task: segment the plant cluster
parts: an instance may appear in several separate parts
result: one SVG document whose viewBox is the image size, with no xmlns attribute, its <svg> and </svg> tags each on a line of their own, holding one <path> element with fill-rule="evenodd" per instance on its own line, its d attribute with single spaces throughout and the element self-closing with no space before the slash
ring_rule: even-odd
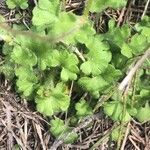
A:
<svg viewBox="0 0 150 150">
<path fill-rule="evenodd" d="M 103 94 L 107 95 L 110 91 L 110 87 L 116 86 L 118 80 L 123 78 L 131 63 L 144 53 L 146 49 L 150 46 L 150 17 L 145 17 L 142 21 L 131 28 L 129 24 L 126 24 L 121 27 L 116 27 L 115 20 L 110 20 L 108 24 L 108 32 L 98 35 L 93 27 L 93 23 L 88 16 L 89 11 L 99 13 L 108 7 L 117 8 L 124 6 L 127 2 L 124 0 L 100 0 L 94 1 L 90 0 L 86 3 L 83 15 L 79 16 L 76 15 L 71 12 L 64 11 L 63 1 L 57 0 L 39 0 L 32 12 L 33 16 L 29 32 L 21 25 L 13 25 L 13 28 L 8 32 L 5 27 L 9 28 L 4 22 L 5 22 L 4 18 L 0 17 L 0 21 L 4 28 L 0 28 L 0 36 L 5 42 L 2 48 L 2 52 L 4 56 L 3 62 L 1 63 L 0 70 L 4 75 L 15 83 L 17 92 L 19 93 L 28 100 L 34 101 L 39 112 L 46 116 L 50 116 L 54 115 L 55 117 L 51 122 L 51 126 L 50 130 L 54 136 L 58 137 L 71 131 L 71 129 L 77 122 L 81 118 L 94 113 L 93 109 L 98 102 L 98 98 Z M 150 73 L 147 68 L 150 66 L 150 62 L 148 59 L 144 64 L 143 68 L 137 72 L 133 86 L 126 99 L 123 99 L 120 93 L 115 90 L 115 92 L 109 100 L 102 105 L 105 113 L 114 120 L 120 122 L 127 122 L 131 120 L 131 118 L 135 118 L 142 122 L 148 121 L 150 118 L 150 109 L 149 105 L 150 91 Z M 27 0 L 7 0 L 6 3 L 10 9 L 17 8 L 26 9 L 28 6 Z M 56 115 L 61 112 L 68 114 L 67 123 L 56 117 Z M 77 135 L 75 132 L 64 142 L 72 142 L 76 139 Z M 83 95 L 86 94 L 85 98 Z"/>
</svg>

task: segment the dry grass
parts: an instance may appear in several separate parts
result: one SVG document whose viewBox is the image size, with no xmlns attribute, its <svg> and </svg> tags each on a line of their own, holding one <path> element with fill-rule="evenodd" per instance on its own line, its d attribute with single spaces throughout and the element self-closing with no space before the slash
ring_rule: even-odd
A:
<svg viewBox="0 0 150 150">
<path fill-rule="evenodd" d="M 33 109 L 35 107 L 30 106 L 26 101 L 16 96 L 18 95 L 12 91 L 10 87 L 10 83 L 6 81 L 2 81 L 0 88 L 0 150 L 11 150 L 20 145 L 20 149 L 27 150 L 33 149 L 38 150 L 43 150 L 50 149 L 51 145 L 55 146 L 54 144 L 55 140 L 49 131 L 49 122 L 50 118 L 45 118 Z M 116 143 L 110 141 L 108 137 L 114 123 L 101 112 L 96 117 L 85 120 L 75 128 L 79 136 L 79 138 L 77 142 L 73 144 L 60 144 L 58 149 L 68 149 L 77 150 L 88 149 L 96 143 L 98 143 L 97 150 L 104 150 L 115 149 Z M 107 29 L 107 23 L 110 18 L 114 18 L 119 26 L 127 22 L 132 25 L 139 21 L 144 14 L 150 15 L 150 6 L 149 4 L 146 10 L 146 1 L 145 3 L 141 0 L 129 0 L 126 8 L 119 10 L 108 9 L 104 11 L 102 17 L 96 18 L 95 14 L 91 14 L 91 18 L 95 23 L 95 27 L 97 32 L 105 32 Z M 122 146 L 122 150 L 150 150 L 150 123 L 141 124 L 133 120 L 128 124 L 125 136 L 123 140 Z M 6 17 L 10 24 L 23 22 L 28 29 L 30 22 L 31 14 L 30 10 L 23 11 L 19 12 L 22 16 L 20 19 L 16 19 L 15 16 L 16 10 L 8 10 L 4 4 L 3 0 L 0 0 L 0 14 Z M 66 10 L 81 14 L 84 6 L 84 0 L 67 0 Z M 86 126 L 87 121 L 88 125 Z"/>
</svg>

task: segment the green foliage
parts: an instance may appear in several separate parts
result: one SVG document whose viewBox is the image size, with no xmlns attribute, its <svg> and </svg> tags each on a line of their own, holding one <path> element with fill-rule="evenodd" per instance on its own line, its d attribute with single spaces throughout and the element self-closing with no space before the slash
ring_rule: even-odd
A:
<svg viewBox="0 0 150 150">
<path fill-rule="evenodd" d="M 131 117 L 127 110 L 126 109 L 124 113 L 124 108 L 122 103 L 118 101 L 110 101 L 112 102 L 108 102 L 104 104 L 104 112 L 109 116 L 115 121 L 121 121 L 126 122 L 130 121 Z"/>
<path fill-rule="evenodd" d="M 128 44 L 127 50 L 126 47 L 122 51 L 122 52 L 125 51 L 129 51 L 134 55 L 138 55 L 142 53 L 145 49 L 146 48 L 147 48 L 149 44 L 147 40 L 146 36 L 145 36 L 141 34 L 134 34 L 136 35 L 132 36 L 131 40 Z"/>
<path fill-rule="evenodd" d="M 143 107 L 141 107 L 139 108 L 135 117 L 141 122 L 144 123 L 142 122 L 150 121 L 150 107 L 148 103 L 145 103 L 147 104 Z"/>
<path fill-rule="evenodd" d="M 78 17 L 71 13 L 61 12 L 59 15 L 58 20 L 54 22 L 53 26 L 53 30 L 49 30 L 49 35 L 52 35 L 54 37 L 59 37 L 59 35 L 61 39 L 59 40 L 64 40 L 65 38 L 65 42 L 67 40 L 71 40 L 71 38 L 74 34 L 77 29 L 75 28 L 78 28 L 79 24 L 79 20 Z"/>
<path fill-rule="evenodd" d="M 0 40 L 3 40 L 7 43 L 11 45 L 11 44 L 13 40 L 13 38 L 10 33 L 6 32 L 8 31 L 3 28 L 0 28 Z M 0 23 L 3 23 L 3 25 L 7 25 L 5 23 L 5 19 L 1 14 L 0 16 Z"/>
<path fill-rule="evenodd" d="M 58 118 L 53 119 L 55 120 L 51 120 L 50 124 L 51 126 L 50 130 L 53 135 L 58 138 L 63 138 L 63 139 L 66 138 L 65 140 L 65 143 L 72 143 L 76 140 L 78 136 L 77 133 L 72 132 L 73 133 L 69 134 L 69 132 L 71 132 L 71 128 L 64 124 L 64 121 Z M 69 135 L 70 136 L 67 136 L 67 139 L 66 136 L 68 133 Z"/>
<path fill-rule="evenodd" d="M 0 67 L 0 72 L 2 72 L 5 76 L 6 78 L 11 80 L 12 79 L 14 78 L 14 67 L 10 62 L 6 62 L 1 66 Z"/>
<path fill-rule="evenodd" d="M 149 46 L 149 42 L 150 38 L 146 33 L 144 35 L 143 32 L 138 32 L 134 34 L 132 34 L 132 31 L 128 25 L 125 25 L 120 28 L 116 28 L 114 24 L 114 21 L 110 21 L 109 24 L 109 31 L 105 34 L 104 35 L 104 39 L 105 39 L 111 44 L 112 48 L 116 47 L 120 49 L 121 54 L 128 58 L 131 58 L 136 55 L 136 56 L 142 54 L 143 51 Z M 143 31 L 143 29 L 148 28 L 147 27 L 144 26 L 142 30 L 142 27 L 140 29 L 140 25 L 136 25 L 138 26 L 136 27 L 138 31 Z M 150 31 L 147 29 L 147 33 L 148 32 Z"/>
<path fill-rule="evenodd" d="M 115 68 L 113 65 L 108 64 L 108 66 L 105 71 L 105 72 L 102 73 L 102 76 L 104 79 L 106 81 L 110 84 L 117 81 L 122 74 L 122 72 L 120 70 L 116 69 Z"/>
<path fill-rule="evenodd" d="M 64 131 L 65 133 L 65 131 L 67 128 L 64 123 L 64 121 L 58 118 L 55 118 L 55 120 L 51 120 L 50 125 L 51 123 L 51 127 L 50 130 L 53 134 L 54 136 L 59 137 Z"/>
<path fill-rule="evenodd" d="M 82 87 L 87 91 L 91 92 L 92 93 L 98 92 L 104 89 L 108 84 L 101 76 L 98 76 L 94 77 L 90 78 L 92 77 L 83 77 L 79 79 L 79 83 L 81 86 Z"/>
<path fill-rule="evenodd" d="M 109 63 L 111 59 L 111 55 L 110 51 L 107 51 L 109 48 L 106 44 L 101 42 L 99 37 L 95 38 L 93 38 L 92 40 L 92 37 L 90 43 L 87 43 L 87 47 L 89 50 L 89 51 L 85 56 L 87 59 L 87 61 L 83 63 L 82 62 L 81 69 L 82 70 L 84 74 L 89 75 L 89 74 L 98 75 L 102 73 L 107 68 L 108 64 Z"/>
<path fill-rule="evenodd" d="M 20 7 L 22 9 L 26 9 L 28 6 L 28 0 L 6 0 L 6 3 L 9 9 L 13 9 L 17 7 Z"/>
<path fill-rule="evenodd" d="M 55 86 L 57 87 L 50 87 L 50 89 L 45 88 L 47 87 L 42 86 L 38 89 L 37 94 L 36 100 L 37 106 L 37 110 L 45 115 L 49 116 L 60 111 L 65 111 L 67 110 L 69 106 L 70 100 L 70 99 L 66 92 L 65 94 L 66 88 L 66 87 L 63 83 L 59 83 Z"/>
<path fill-rule="evenodd" d="M 36 56 L 31 50 L 27 48 L 23 49 L 21 46 L 17 45 L 16 46 L 15 45 L 11 54 L 11 58 L 16 62 L 14 63 L 21 65 L 28 66 L 32 67 L 32 66 L 36 65 L 37 61 L 37 57 Z"/>
<path fill-rule="evenodd" d="M 89 115 L 91 115 L 93 113 L 92 110 L 92 109 L 87 102 L 83 99 L 81 99 L 77 104 L 76 102 L 75 108 L 77 112 L 76 113 L 77 116 L 79 117 L 83 117 Z"/>
<path fill-rule="evenodd" d="M 119 139 L 119 138 L 123 138 L 123 136 L 125 132 L 125 128 L 124 126 L 122 130 L 124 131 L 121 131 L 122 132 L 120 136 L 120 130 L 121 130 L 119 125 L 118 127 L 113 130 L 111 134 L 111 136 L 112 140 L 117 142 Z"/>
<path fill-rule="evenodd" d="M 17 82 L 16 83 L 17 86 L 19 91 L 22 92 L 23 92 L 24 96 L 29 96 L 33 93 L 34 89 L 34 86 L 36 86 L 37 80 L 38 80 L 34 71 L 30 66 L 26 67 L 19 67 L 15 69 L 15 74 L 18 78 Z"/>
<path fill-rule="evenodd" d="M 59 8 L 59 0 L 46 0 L 42 1 L 44 0 L 39 0 L 38 5 L 34 8 L 33 12 L 33 16 L 32 21 L 33 25 L 38 26 L 46 26 L 50 25 L 58 19 L 57 16 L 58 18 Z"/>
<path fill-rule="evenodd" d="M 77 75 L 76 75 L 79 71 L 77 64 L 79 63 L 77 56 L 74 54 L 70 54 L 66 51 L 62 52 L 60 54 L 59 60 L 60 64 L 62 67 L 61 75 L 61 79 L 64 81 L 67 81 L 68 79 L 72 80 L 76 80 L 77 79 Z"/>
<path fill-rule="evenodd" d="M 150 29 L 149 31 L 150 25 L 150 18 L 147 16 L 145 16 L 142 21 L 135 25 L 135 29 L 142 34 L 142 35 L 147 37 L 148 42 L 150 42 Z"/>
<path fill-rule="evenodd" d="M 109 7 L 116 8 L 124 6 L 126 4 L 126 0 L 117 0 L 119 1 L 113 0 L 98 0 L 94 2 L 93 1 L 91 8 L 89 9 L 93 12 L 99 12 Z"/>
<path fill-rule="evenodd" d="M 71 132 L 71 134 L 66 138 L 65 143 L 73 143 L 77 137 L 77 133 L 72 133 L 70 125 L 75 125 L 81 118 L 94 113 L 93 108 L 101 95 L 108 95 L 114 91 L 109 92 L 110 87 L 111 88 L 123 79 L 132 62 L 139 56 L 144 53 L 146 49 L 150 46 L 150 18 L 146 17 L 132 28 L 127 23 L 120 27 L 116 27 L 115 21 L 110 20 L 108 24 L 108 31 L 103 34 L 97 34 L 93 26 L 93 22 L 88 18 L 86 13 L 90 12 L 100 12 L 109 7 L 114 8 L 125 6 L 126 2 L 125 0 L 105 0 L 89 1 L 82 16 L 78 16 L 71 12 L 65 12 L 62 8 L 61 2 L 58 0 L 39 0 L 37 5 L 33 8 L 32 24 L 30 24 L 30 31 L 27 31 L 23 24 L 19 25 L 13 25 L 13 31 L 8 33 L 8 30 L 4 28 L 0 28 L 0 38 L 6 42 L 2 46 L 3 60 L 0 65 L 0 71 L 16 85 L 16 89 L 23 97 L 36 103 L 37 110 L 45 116 L 49 116 L 66 113 L 68 124 L 67 126 L 64 121 L 56 117 L 55 119 L 51 120 L 51 126 L 50 130 L 56 138 L 62 138 Z M 137 72 L 136 82 L 134 86 L 134 93 L 129 91 L 126 102 L 123 102 L 120 93 L 115 92 L 115 95 L 111 96 L 109 100 L 102 105 L 104 112 L 113 120 L 119 122 L 129 122 L 132 116 L 142 122 L 148 121 L 150 117 L 149 107 L 150 89 L 150 72 L 147 68 L 150 66 L 150 62 L 148 59 L 144 64 L 142 69 Z M 28 6 L 27 0 L 7 0 L 6 2 L 9 8 L 12 9 L 16 8 L 26 9 Z M 0 23 L 6 22 L 4 18 L 0 15 Z M 113 139 L 117 139 L 116 131 L 114 131 Z M 85 100 L 82 96 L 86 93 Z M 81 100 L 77 102 L 76 98 Z"/>
</svg>

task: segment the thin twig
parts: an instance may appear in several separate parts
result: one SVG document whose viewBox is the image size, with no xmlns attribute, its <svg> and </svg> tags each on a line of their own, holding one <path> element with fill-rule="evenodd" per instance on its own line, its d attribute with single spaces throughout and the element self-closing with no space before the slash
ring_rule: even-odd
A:
<svg viewBox="0 0 150 150">
<path fill-rule="evenodd" d="M 134 146 L 136 150 L 140 150 L 140 149 L 136 144 L 132 138 L 132 136 L 129 136 L 129 139 Z"/>
<path fill-rule="evenodd" d="M 6 103 L 3 102 L 6 108 L 5 110 L 6 112 L 7 121 L 7 125 L 8 135 L 7 133 L 8 137 L 7 144 L 7 149 L 10 150 L 12 149 L 13 141 L 13 137 L 11 133 L 12 128 L 10 127 L 12 126 L 11 123 L 12 125 L 11 121 L 12 117 L 11 114 L 10 107 L 9 103 L 4 102 Z"/>
<path fill-rule="evenodd" d="M 20 31 L 13 29 L 6 24 L 6 22 L 0 22 L 0 28 L 1 28 L 7 32 L 13 35 L 13 36 L 20 35 L 25 36 L 29 38 L 29 37 L 35 39 L 42 41 L 47 42 L 51 44 L 52 44 L 62 41 L 67 37 L 68 37 L 68 35 L 72 34 L 78 31 L 82 26 L 85 22 L 84 18 L 79 18 L 81 19 L 77 20 L 76 25 L 71 29 L 66 32 L 63 33 L 59 35 L 54 36 L 56 37 L 45 35 L 46 36 L 42 36 L 33 32 L 29 31 Z"/>
<path fill-rule="evenodd" d="M 35 123 L 35 128 L 36 126 L 37 133 L 41 142 L 42 148 L 44 150 L 46 150 L 46 148 L 45 144 L 43 140 L 42 133 L 40 125 Z"/>
<path fill-rule="evenodd" d="M 67 134 L 65 134 L 60 138 L 55 141 L 49 150 L 57 150 L 58 147 L 62 144 L 63 144 L 64 141 L 73 133 L 77 133 L 80 129 L 84 128 L 88 125 L 94 120 L 98 118 L 100 118 L 101 114 L 97 113 L 98 114 L 95 114 L 91 116 L 89 116 L 83 119 L 82 123 L 80 124 L 70 132 Z"/>
<path fill-rule="evenodd" d="M 113 130 L 117 128 L 118 126 L 118 124 L 116 123 L 111 127 L 112 128 L 108 130 L 104 136 L 103 134 L 103 137 L 98 140 L 90 149 L 91 150 L 93 150 L 96 149 L 103 141 L 104 143 L 104 139 L 105 140 L 109 137 Z"/>
<path fill-rule="evenodd" d="M 128 137 L 128 135 L 130 131 L 130 121 L 127 126 L 126 130 L 122 144 L 120 150 L 124 150 L 125 145 Z"/>
<path fill-rule="evenodd" d="M 136 72 L 142 65 L 145 61 L 147 59 L 150 57 L 150 48 L 147 48 L 149 49 L 145 51 L 144 55 L 142 55 L 142 56 L 137 62 L 134 66 L 132 69 L 131 67 L 131 69 L 127 75 L 120 84 L 118 89 L 121 91 L 125 91 L 124 90 L 128 85 L 131 81 Z"/>
<path fill-rule="evenodd" d="M 121 24 L 123 20 L 124 15 L 126 10 L 125 6 L 121 11 L 120 15 L 118 19 L 117 27 L 119 27 Z"/>
<path fill-rule="evenodd" d="M 76 48 L 73 49 L 73 50 L 82 61 L 85 62 L 86 61 L 84 57 L 80 51 Z"/>
<path fill-rule="evenodd" d="M 150 0 L 147 0 L 147 2 L 144 9 L 143 13 L 141 17 L 141 19 L 143 19 L 147 11 L 150 1 Z"/>
</svg>

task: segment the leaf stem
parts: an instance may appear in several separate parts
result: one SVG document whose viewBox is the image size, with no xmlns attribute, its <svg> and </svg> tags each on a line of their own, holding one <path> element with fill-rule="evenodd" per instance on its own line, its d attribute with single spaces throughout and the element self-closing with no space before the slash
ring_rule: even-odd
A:
<svg viewBox="0 0 150 150">
<path fill-rule="evenodd" d="M 84 10 L 83 15 L 84 18 L 88 19 L 89 11 L 92 4 L 93 0 L 87 0 L 87 2 L 86 2 Z"/>
</svg>

